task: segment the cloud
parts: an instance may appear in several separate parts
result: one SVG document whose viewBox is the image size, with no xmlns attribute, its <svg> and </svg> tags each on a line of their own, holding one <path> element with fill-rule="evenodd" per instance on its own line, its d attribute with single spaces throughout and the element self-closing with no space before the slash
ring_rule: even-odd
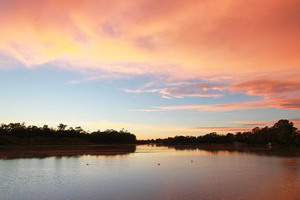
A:
<svg viewBox="0 0 300 200">
<path fill-rule="evenodd" d="M 67 1 L 23 0 L 0 1 L 0 51 L 29 67 L 40 65 L 50 62 L 63 63 L 60 67 L 83 73 L 87 70 L 95 71 L 101 74 L 105 73 L 109 75 L 117 73 L 116 78 L 149 74 L 155 76 L 163 74 L 174 80 L 205 79 L 228 77 L 235 79 L 255 74 L 285 77 L 281 72 L 286 71 L 292 71 L 299 73 L 299 60 L 300 40 L 298 36 L 300 32 L 299 19 L 299 2 L 294 0 L 253 2 L 249 0 L 243 1 L 226 0 L 221 2 L 210 0 L 191 0 L 187 1 L 175 0 L 149 0 L 141 1 L 135 0 L 125 1 L 83 1 L 79 0 Z"/>
<path fill-rule="evenodd" d="M 164 83 L 164 87 L 158 88 L 153 89 L 153 86 L 154 85 L 144 86 L 140 89 L 132 90 L 128 89 L 124 89 L 125 92 L 134 93 L 157 93 L 161 94 L 161 97 L 164 98 L 169 99 L 174 98 L 195 97 L 220 97 L 225 95 L 223 93 L 222 95 L 223 88 L 215 84 L 203 83 L 194 83 L 184 82 L 181 82 L 177 83 Z M 147 87 L 152 87 L 151 90 Z"/>
<path fill-rule="evenodd" d="M 207 97 L 215 98 L 224 96 L 227 90 L 233 93 L 244 93 L 251 96 L 262 96 L 263 102 L 243 102 L 239 104 L 199 105 L 192 105 L 172 107 L 154 107 L 153 110 L 161 110 L 182 109 L 209 110 L 213 111 L 270 107 L 299 110 L 300 88 L 299 78 L 300 27 L 300 2 L 296 0 L 260 1 L 254 3 L 249 0 L 242 1 L 228 0 L 223 1 L 203 0 L 190 0 L 186 1 L 176 0 L 158 0 L 100 1 L 96 0 L 84 1 L 80 0 L 52 1 L 42 0 L 0 1 L 0 69 L 16 63 L 21 63 L 28 68 L 39 67 L 49 63 L 57 68 L 74 71 L 84 75 L 83 80 L 71 80 L 71 84 L 100 79 L 119 79 L 145 75 L 153 77 L 153 81 L 163 77 L 165 83 L 160 87 L 148 87 L 124 91 L 137 93 L 150 92 L 160 94 L 162 98 Z"/>
<path fill-rule="evenodd" d="M 258 127 L 271 126 L 276 122 L 274 121 L 231 121 L 231 123 L 237 124 L 242 126 L 243 127 L 247 127 L 251 128 Z"/>
<path fill-rule="evenodd" d="M 268 102 L 270 106 L 283 109 L 291 109 L 300 110 L 300 81 L 281 80 L 261 79 L 254 79 L 250 80 L 231 85 L 229 88 L 231 91 L 238 92 L 244 92 L 248 95 L 256 95 L 263 96 L 264 100 Z"/>
<path fill-rule="evenodd" d="M 248 127 L 193 127 L 189 129 L 202 131 L 209 132 L 228 132 L 226 133 L 230 132 L 232 133 L 233 132 L 242 132 L 252 130 Z"/>
<path fill-rule="evenodd" d="M 295 117 L 297 118 L 291 118 L 290 120 L 294 122 L 300 123 L 300 117 Z"/>
<path fill-rule="evenodd" d="M 300 82 L 285 80 L 286 81 L 280 80 L 261 79 L 263 78 L 259 79 L 251 80 L 231 85 L 230 88 L 232 90 L 236 90 L 236 91 L 240 90 L 244 91 L 249 95 L 268 95 L 281 94 L 293 92 L 299 92 L 300 90 Z"/>
<path fill-rule="evenodd" d="M 275 120 L 273 121 L 231 121 L 231 123 L 237 124 L 243 127 L 247 128 L 247 127 L 251 128 L 258 127 L 263 127 L 267 126 L 271 127 L 279 120 Z M 296 127 L 299 127 L 300 125 L 300 118 L 289 118 L 291 119 L 287 119 L 291 122 L 293 122 Z"/>
<path fill-rule="evenodd" d="M 232 103 L 222 104 L 200 105 L 193 105 L 173 106 L 162 106 L 152 107 L 149 109 L 138 109 L 133 111 L 137 111 L 150 112 L 163 111 L 182 110 L 187 110 L 206 111 L 225 111 L 240 110 L 244 110 L 258 108 L 262 108 L 271 107 L 266 102 L 260 101 L 247 101 L 245 102 Z"/>
<path fill-rule="evenodd" d="M 256 96 L 261 100 L 257 101 L 247 101 L 236 103 L 229 103 L 209 105 L 187 105 L 181 106 L 159 107 L 153 107 L 150 109 L 140 109 L 140 111 L 155 111 L 178 110 L 198 110 L 215 111 L 238 110 L 257 108 L 271 108 L 300 110 L 300 82 L 285 80 L 275 80 L 259 77 L 261 78 L 253 78 L 249 80 L 245 80 L 240 82 L 232 81 L 234 84 L 224 83 L 223 84 L 217 83 L 198 83 L 194 82 L 162 83 L 161 86 L 152 84 L 134 90 L 126 89 L 123 91 L 134 93 L 157 93 L 161 95 L 161 97 L 165 99 L 191 97 L 198 98 L 207 97 L 211 98 L 224 97 L 230 98 L 230 95 L 235 94 L 244 94 L 248 96 Z"/>
<path fill-rule="evenodd" d="M 287 109 L 300 110 L 300 98 L 295 98 L 283 97 L 279 97 L 277 98 L 273 98 L 271 99 L 271 103 L 272 103 L 276 106 L 273 106 L 279 108 L 283 109 Z"/>
<path fill-rule="evenodd" d="M 263 99 L 258 101 L 248 101 L 233 103 L 216 104 L 196 105 L 171 106 L 157 106 L 146 109 L 137 109 L 132 111 L 153 112 L 163 111 L 182 110 L 206 111 L 224 111 L 245 110 L 251 109 L 268 108 L 274 108 L 285 109 L 300 110 L 300 98 L 296 99 L 292 99 L 280 98 L 274 99 L 274 98 L 268 101 Z"/>
<path fill-rule="evenodd" d="M 201 83 L 197 84 L 192 84 L 184 86 L 175 87 L 169 88 L 165 88 L 160 91 L 160 93 L 166 95 L 174 97 L 220 97 L 224 95 L 222 94 L 221 93 L 222 89 L 216 85 L 214 84 L 206 84 Z"/>
<path fill-rule="evenodd" d="M 232 122 L 229 122 L 234 124 L 233 126 L 215 127 L 191 127 L 191 129 L 199 130 L 203 131 L 218 132 L 238 132 L 251 131 L 253 128 L 258 127 L 262 128 L 266 126 L 272 127 L 278 120 L 273 120 L 275 121 L 230 121 Z M 300 125 L 300 119 L 298 118 L 291 118 L 290 121 L 294 123 L 295 127 L 299 127 Z"/>
</svg>

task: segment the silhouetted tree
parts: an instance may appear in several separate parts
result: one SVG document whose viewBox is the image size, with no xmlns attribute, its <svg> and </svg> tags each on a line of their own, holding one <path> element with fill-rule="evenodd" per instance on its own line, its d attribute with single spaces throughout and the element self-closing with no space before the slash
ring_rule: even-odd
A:
<svg viewBox="0 0 300 200">
<path fill-rule="evenodd" d="M 63 131 L 66 129 L 67 125 L 65 125 L 62 123 L 61 122 L 58 126 L 58 130 Z"/>
<path fill-rule="evenodd" d="M 42 127 L 38 127 L 33 125 L 26 127 L 24 123 L 10 123 L 9 125 L 1 124 L 0 129 L 0 145 L 15 144 L 52 144 L 85 143 L 83 144 L 89 143 L 106 144 L 121 143 L 123 144 L 136 143 L 136 135 L 132 134 L 126 130 L 117 131 L 112 129 L 107 130 L 104 132 L 97 131 L 90 134 L 86 132 L 80 127 L 66 129 L 67 125 L 61 124 L 58 125 L 58 129 L 49 128 L 47 124 Z"/>
<path fill-rule="evenodd" d="M 83 131 L 83 129 L 79 126 L 77 127 L 75 127 L 75 131 L 79 133 L 82 133 Z"/>
<path fill-rule="evenodd" d="M 47 126 L 39 127 L 32 125 L 26 127 L 24 123 L 9 123 L 9 124 L 0 124 L 0 145 L 13 144 L 24 144 L 28 143 L 37 144 L 61 144 L 61 142 L 66 141 L 73 143 L 86 143 L 107 144 L 111 144 L 115 143 L 122 144 L 136 143 L 136 136 L 124 129 L 117 131 L 112 129 L 108 129 L 102 132 L 100 130 L 90 133 L 83 130 L 80 126 L 73 128 L 66 129 L 67 125 L 60 123 L 57 130 Z M 231 144 L 234 142 L 239 142 L 246 143 L 250 145 L 265 145 L 270 142 L 274 142 L 278 143 L 282 146 L 300 146 L 300 132 L 295 128 L 293 123 L 283 119 L 275 123 L 273 127 L 267 127 L 262 128 L 256 127 L 251 130 L 253 131 L 237 132 L 235 135 L 231 133 L 224 135 L 220 135 L 214 132 L 196 137 L 192 136 L 177 136 L 164 139 L 149 140 L 146 142 L 161 143 L 166 145 L 187 144 L 214 143 L 227 143 Z"/>
<path fill-rule="evenodd" d="M 234 134 L 230 133 L 227 133 L 225 137 L 226 139 L 226 143 L 233 143 L 235 141 L 235 137 Z"/>
<path fill-rule="evenodd" d="M 297 136 L 297 128 L 295 128 L 293 122 L 289 122 L 289 120 L 281 119 L 277 123 L 276 122 L 272 128 L 276 138 L 277 136 L 277 142 L 284 145 L 295 145 L 295 140 Z"/>
</svg>

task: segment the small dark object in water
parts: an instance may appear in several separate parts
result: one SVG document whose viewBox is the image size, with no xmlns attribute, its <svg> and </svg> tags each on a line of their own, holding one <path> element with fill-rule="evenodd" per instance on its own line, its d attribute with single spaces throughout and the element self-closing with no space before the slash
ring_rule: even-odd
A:
<svg viewBox="0 0 300 200">
<path fill-rule="evenodd" d="M 190 161 L 193 162 L 193 160 Z"/>
<path fill-rule="evenodd" d="M 160 163 L 157 164 L 160 165 Z"/>
<path fill-rule="evenodd" d="M 85 164 L 88 165 L 90 164 Z"/>
</svg>

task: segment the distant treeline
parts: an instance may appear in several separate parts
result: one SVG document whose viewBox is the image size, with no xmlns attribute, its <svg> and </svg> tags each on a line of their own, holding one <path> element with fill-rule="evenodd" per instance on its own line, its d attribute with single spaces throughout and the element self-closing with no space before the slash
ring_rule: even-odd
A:
<svg viewBox="0 0 300 200">
<path fill-rule="evenodd" d="M 38 145 L 42 144 L 53 145 L 65 145 L 88 144 L 137 144 L 154 143 L 166 145 L 205 144 L 213 143 L 224 144 L 231 144 L 236 143 L 242 145 L 244 144 L 256 146 L 260 146 L 268 144 L 284 146 L 296 146 L 300 147 L 300 133 L 294 125 L 293 122 L 285 119 L 281 119 L 271 127 L 267 126 L 263 128 L 256 127 L 252 129 L 252 131 L 232 133 L 228 133 L 225 135 L 221 135 L 214 132 L 201 136 L 196 137 L 194 136 L 176 136 L 163 139 L 141 140 L 137 141 L 135 135 L 123 129 L 119 131 L 109 129 L 102 132 L 100 130 L 90 133 L 83 130 L 80 126 L 73 128 L 61 123 L 55 128 L 49 128 L 47 124 L 42 127 L 32 126 L 26 126 L 25 123 L 17 123 L 1 124 L 0 129 L 0 145 Z"/>
<path fill-rule="evenodd" d="M 71 127 L 67 129 L 67 125 L 60 123 L 57 128 L 49 128 L 47 124 L 42 127 L 33 126 L 31 125 L 26 127 L 25 123 L 10 123 L 8 124 L 1 124 L 0 129 L 0 145 L 28 145 L 37 144 L 35 145 L 44 144 L 50 145 L 79 144 L 132 144 L 136 143 L 136 136 L 127 131 L 123 129 L 118 131 L 111 129 L 106 130 L 102 132 L 100 130 L 93 132 L 89 133 L 83 130 L 80 126 L 75 128 Z"/>
<path fill-rule="evenodd" d="M 140 143 L 159 143 L 165 145 L 173 145 L 196 144 L 210 143 L 227 144 L 231 144 L 235 143 L 238 145 L 242 145 L 244 144 L 256 146 L 264 146 L 268 144 L 274 145 L 287 146 L 300 146 L 300 133 L 294 125 L 293 123 L 288 120 L 283 119 L 280 120 L 271 127 L 267 126 L 263 128 L 256 127 L 251 130 L 253 131 L 241 132 L 237 132 L 236 134 L 230 133 L 224 135 L 220 135 L 215 132 L 210 133 L 205 135 L 196 137 L 192 136 L 180 136 L 170 137 L 165 139 L 147 140 L 140 141 Z"/>
</svg>

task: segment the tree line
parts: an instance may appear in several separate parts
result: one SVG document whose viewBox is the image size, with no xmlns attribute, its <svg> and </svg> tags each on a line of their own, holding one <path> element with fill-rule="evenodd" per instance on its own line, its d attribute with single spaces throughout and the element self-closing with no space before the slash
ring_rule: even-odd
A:
<svg viewBox="0 0 300 200">
<path fill-rule="evenodd" d="M 1 124 L 0 129 L 0 145 L 11 145 L 44 144 L 54 145 L 59 144 L 133 144 L 156 143 L 167 145 L 201 144 L 206 143 L 230 144 L 237 143 L 251 145 L 255 146 L 260 145 L 265 145 L 270 143 L 282 146 L 300 146 L 300 133 L 294 125 L 293 122 L 282 118 L 271 127 L 267 126 L 263 128 L 255 127 L 251 131 L 232 133 L 228 133 L 225 135 L 221 135 L 214 132 L 196 137 L 194 136 L 180 136 L 170 137 L 163 139 L 141 140 L 137 140 L 135 135 L 123 129 L 119 131 L 113 129 L 109 129 L 104 131 L 99 130 L 91 133 L 83 130 L 80 126 L 73 128 L 61 123 L 55 128 L 51 128 L 47 125 L 39 127 L 33 125 L 27 126 L 23 123 L 17 123 Z"/>
<path fill-rule="evenodd" d="M 286 119 L 282 119 L 277 122 L 271 127 L 267 126 L 263 128 L 256 127 L 251 130 L 253 131 L 239 132 L 235 133 L 237 134 L 229 133 L 225 135 L 221 135 L 214 132 L 201 136 L 196 137 L 194 136 L 180 136 L 170 137 L 163 139 L 149 140 L 139 141 L 142 143 L 159 143 L 165 145 L 173 145 L 196 144 L 210 143 L 227 144 L 232 144 L 234 143 L 251 145 L 256 146 L 264 146 L 267 144 L 276 144 L 282 146 L 300 146 L 300 133 L 294 125 L 293 123 Z"/>
<path fill-rule="evenodd" d="M 74 128 L 72 127 L 67 128 L 67 125 L 61 123 L 55 128 L 50 128 L 47 124 L 42 127 L 38 127 L 33 125 L 27 126 L 23 123 L 10 123 L 8 124 L 1 124 L 0 129 L 0 145 L 13 145 L 40 144 L 47 144 L 51 145 L 62 144 L 132 144 L 136 143 L 136 136 L 127 131 L 123 129 L 118 131 L 111 129 L 106 130 L 101 132 L 100 130 L 93 132 L 89 133 L 85 131 L 79 126 Z"/>
</svg>

